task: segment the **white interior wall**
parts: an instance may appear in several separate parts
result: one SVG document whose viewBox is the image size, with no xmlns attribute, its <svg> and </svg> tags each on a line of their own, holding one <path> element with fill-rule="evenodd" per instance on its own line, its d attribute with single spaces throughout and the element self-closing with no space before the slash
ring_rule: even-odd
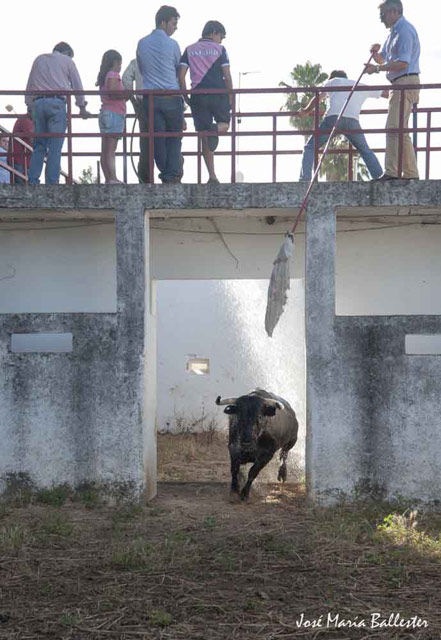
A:
<svg viewBox="0 0 441 640">
<path fill-rule="evenodd" d="M 116 260 L 114 223 L 80 223 L 73 221 L 66 223 L 55 220 L 47 223 L 13 223 L 3 224 L 0 229 L 0 313 L 101 312 L 116 312 Z"/>
<path fill-rule="evenodd" d="M 365 220 L 351 225 L 351 231 L 337 232 L 336 283 L 336 311 L 338 315 L 416 315 L 420 314 L 441 315 L 441 225 L 421 225 L 409 220 L 408 226 L 402 225 L 391 228 L 379 228 L 378 224 Z M 391 220 L 391 226 L 398 222 Z"/>
<path fill-rule="evenodd" d="M 158 429 L 163 430 L 174 430 L 187 427 L 206 428 L 211 424 L 224 428 L 228 422 L 222 408 L 215 406 L 216 396 L 240 396 L 257 387 L 264 388 L 286 398 L 296 411 L 300 425 L 299 443 L 296 448 L 298 454 L 304 455 L 305 412 L 305 346 L 304 323 L 304 288 L 302 280 L 292 280 L 289 301 L 285 312 L 275 330 L 273 338 L 267 338 L 264 327 L 264 320 L 268 281 L 227 280 L 223 281 L 159 281 L 157 288 L 158 346 Z M 185 370 L 188 357 L 193 356 L 210 359 L 210 375 L 196 375 Z"/>
</svg>

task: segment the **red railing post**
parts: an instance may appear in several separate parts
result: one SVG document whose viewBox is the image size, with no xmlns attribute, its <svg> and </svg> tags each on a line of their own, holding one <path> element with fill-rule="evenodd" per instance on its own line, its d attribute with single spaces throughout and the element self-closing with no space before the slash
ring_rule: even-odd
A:
<svg viewBox="0 0 441 640">
<path fill-rule="evenodd" d="M 154 182 L 154 98 L 153 93 L 148 93 L 148 125 L 149 145 L 148 149 L 149 157 L 149 181 L 152 185 Z"/>
<path fill-rule="evenodd" d="M 318 91 L 316 91 L 316 96 L 314 114 L 314 134 L 313 132 L 314 138 L 314 173 L 318 165 L 319 149 L 318 141 L 319 131 L 318 133 L 319 123 L 320 95 Z"/>
<path fill-rule="evenodd" d="M 72 108 L 71 95 L 66 95 L 67 103 L 67 129 L 68 137 L 67 141 L 68 151 L 68 175 L 66 181 L 69 185 L 73 183 L 73 172 L 72 139 Z"/>
<path fill-rule="evenodd" d="M 231 132 L 231 183 L 235 184 L 236 180 L 236 95 L 233 91 L 232 95 L 231 118 L 232 125 Z"/>
<path fill-rule="evenodd" d="M 430 175 L 430 157 L 431 135 L 431 114 L 430 110 L 427 114 L 427 122 L 426 145 L 426 154 L 425 175 L 425 179 L 428 180 Z"/>
<path fill-rule="evenodd" d="M 404 123 L 404 92 L 399 86 L 400 90 L 400 94 L 399 117 L 399 125 L 398 156 L 398 177 L 401 178 L 403 163 L 404 131 L 403 133 Z"/>
<path fill-rule="evenodd" d="M 348 168 L 348 181 L 353 181 L 354 179 L 353 165 L 354 155 L 354 149 L 353 145 L 349 142 L 348 143 L 348 163 L 349 161 Z"/>
<path fill-rule="evenodd" d="M 273 135 L 272 136 L 272 182 L 274 183 L 276 182 L 277 158 L 277 116 L 273 114 L 272 119 L 273 128 L 272 126 Z"/>
<path fill-rule="evenodd" d="M 123 141 L 123 183 L 127 183 L 128 174 L 127 173 L 127 139 L 125 135 L 127 132 L 126 124 L 126 120 L 124 121 L 124 125 L 123 134 L 124 132 Z"/>
<path fill-rule="evenodd" d="M 196 139 L 197 143 L 197 183 L 201 185 L 202 179 L 202 140 L 200 136 L 198 135 Z"/>
</svg>

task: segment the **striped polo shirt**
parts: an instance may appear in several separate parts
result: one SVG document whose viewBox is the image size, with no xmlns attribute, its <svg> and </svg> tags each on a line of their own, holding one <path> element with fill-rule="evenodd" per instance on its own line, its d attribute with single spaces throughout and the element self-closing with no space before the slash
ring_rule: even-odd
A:
<svg viewBox="0 0 441 640">
<path fill-rule="evenodd" d="M 195 43 L 186 48 L 180 60 L 180 65 L 189 67 L 192 88 L 226 88 L 223 68 L 230 66 L 228 55 L 224 46 L 216 43 L 211 38 L 201 38 Z"/>
</svg>

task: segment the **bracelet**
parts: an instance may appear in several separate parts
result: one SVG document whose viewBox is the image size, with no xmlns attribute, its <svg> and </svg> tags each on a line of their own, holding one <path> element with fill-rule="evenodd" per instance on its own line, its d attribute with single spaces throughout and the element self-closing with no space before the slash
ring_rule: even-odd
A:
<svg viewBox="0 0 441 640">
<path fill-rule="evenodd" d="M 375 73 L 379 73 L 380 71 L 380 65 L 377 64 L 376 66 Z"/>
</svg>

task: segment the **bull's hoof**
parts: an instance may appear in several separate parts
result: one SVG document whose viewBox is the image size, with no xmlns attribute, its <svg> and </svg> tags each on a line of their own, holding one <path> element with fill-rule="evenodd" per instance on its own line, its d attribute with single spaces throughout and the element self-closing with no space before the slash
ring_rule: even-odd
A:
<svg viewBox="0 0 441 640">
<path fill-rule="evenodd" d="M 287 472 L 286 467 L 282 467 L 282 465 L 279 469 L 277 478 L 279 482 L 285 483 L 287 478 Z"/>
</svg>

